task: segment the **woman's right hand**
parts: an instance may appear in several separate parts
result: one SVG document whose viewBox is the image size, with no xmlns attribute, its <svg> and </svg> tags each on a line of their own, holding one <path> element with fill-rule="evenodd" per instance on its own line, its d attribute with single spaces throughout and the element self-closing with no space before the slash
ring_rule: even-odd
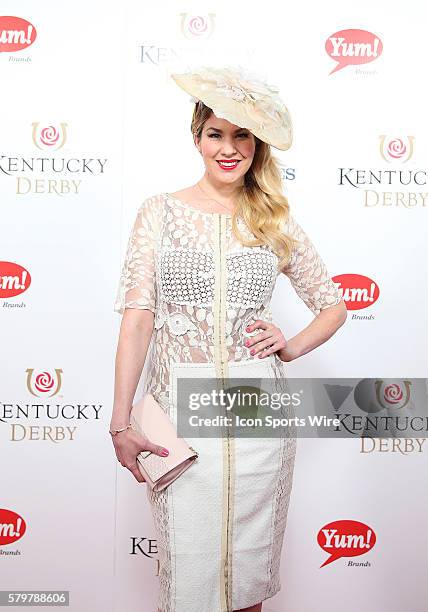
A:
<svg viewBox="0 0 428 612">
<path fill-rule="evenodd" d="M 144 450 L 148 450 L 157 455 L 164 457 L 168 455 L 168 451 L 161 446 L 153 443 L 145 436 L 132 429 L 128 429 L 111 436 L 117 457 L 122 466 L 130 470 L 138 482 L 146 482 L 140 471 L 137 464 L 137 457 L 140 452 Z"/>
</svg>

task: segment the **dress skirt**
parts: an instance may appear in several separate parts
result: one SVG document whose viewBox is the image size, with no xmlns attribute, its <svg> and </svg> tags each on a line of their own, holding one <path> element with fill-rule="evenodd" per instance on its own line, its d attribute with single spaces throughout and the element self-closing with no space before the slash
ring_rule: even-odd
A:
<svg viewBox="0 0 428 612">
<path fill-rule="evenodd" d="M 162 492 L 153 492 L 147 487 L 148 498 L 151 504 L 158 544 L 160 585 L 158 612 L 230 612 L 256 604 L 273 596 L 280 590 L 280 560 L 291 490 L 296 446 L 295 437 L 264 438 L 228 436 L 215 438 L 185 438 L 198 451 L 199 456 L 195 463 Z M 177 426 L 177 379 L 185 377 L 215 377 L 215 365 L 210 363 L 184 363 L 171 365 L 172 390 L 169 411 L 170 420 Z M 227 364 L 230 377 L 273 377 L 272 358 L 254 359 Z"/>
</svg>

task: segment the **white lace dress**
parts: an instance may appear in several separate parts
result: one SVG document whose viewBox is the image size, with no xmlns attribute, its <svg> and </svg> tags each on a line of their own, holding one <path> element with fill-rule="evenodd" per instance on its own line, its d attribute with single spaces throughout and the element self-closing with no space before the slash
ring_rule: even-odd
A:
<svg viewBox="0 0 428 612">
<path fill-rule="evenodd" d="M 166 193 L 160 193 L 144 200 L 139 209 L 129 240 L 114 308 L 120 314 L 127 308 L 149 309 L 155 314 L 153 334 L 144 391 L 151 392 L 176 425 L 177 419 L 176 383 L 180 377 L 235 377 L 256 376 L 285 378 L 284 364 L 275 354 L 261 359 L 252 355 L 243 342 L 258 331 L 246 332 L 246 326 L 255 319 L 271 320 L 270 301 L 279 271 L 277 255 L 267 246 L 245 247 L 232 235 L 231 214 L 203 212 Z M 147 488 L 156 530 L 160 568 L 159 612 L 230 612 L 270 598 L 280 590 L 280 560 L 291 488 L 296 444 L 295 437 L 269 438 L 218 437 L 186 440 L 199 451 L 198 460 L 163 492 L 153 493 Z M 315 247 L 291 214 L 284 230 L 300 241 L 285 272 L 297 293 L 314 314 L 340 301 L 341 297 Z M 238 219 L 240 230 L 252 237 L 242 219 Z"/>
</svg>

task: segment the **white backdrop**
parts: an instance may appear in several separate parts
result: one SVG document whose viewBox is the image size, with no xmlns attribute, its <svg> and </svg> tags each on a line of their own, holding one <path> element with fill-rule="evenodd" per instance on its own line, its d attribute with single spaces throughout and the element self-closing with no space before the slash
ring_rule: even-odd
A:
<svg viewBox="0 0 428 612">
<path fill-rule="evenodd" d="M 112 309 L 126 243 L 138 205 L 151 194 L 181 189 L 201 177 L 204 171 L 189 134 L 192 109 L 189 97 L 171 81 L 169 74 L 201 62 L 240 64 L 260 72 L 278 86 L 294 120 L 294 144 L 288 152 L 273 151 L 283 167 L 284 185 L 293 213 L 317 246 L 333 277 L 340 277 L 349 313 L 346 323 L 329 342 L 286 366 L 291 377 L 426 377 L 427 303 L 426 267 L 427 203 L 426 181 L 428 142 L 424 89 L 427 8 L 413 0 L 402 6 L 364 1 L 284 4 L 268 0 L 252 6 L 245 2 L 89 2 L 58 3 L 3 0 L 2 15 L 28 20 L 37 36 L 17 50 L 7 44 L 8 31 L 29 25 L 0 17 L 1 122 L 1 239 L 2 373 L 0 407 L 0 590 L 69 590 L 71 611 L 154 611 L 158 588 L 156 539 L 144 488 L 117 462 L 108 432 L 113 398 L 114 359 L 120 318 Z M 363 449 L 360 438 L 342 440 L 299 440 L 282 562 L 282 591 L 263 605 L 263 612 L 381 612 L 421 612 L 427 608 L 426 439 L 399 448 L 387 440 Z M 345 556 L 321 568 L 328 556 L 316 539 L 324 525 L 341 519 L 363 522 L 376 534 L 376 546 L 352 560 L 368 564 L 351 566 Z M 275 289 L 272 315 L 289 338 L 310 322 L 312 315 L 282 276 Z M 358 300 L 354 290 L 361 288 L 365 276 L 380 290 L 375 301 Z M 345 55 L 360 48 L 349 44 L 370 43 L 363 55 Z M 11 291 L 8 276 L 20 281 Z M 343 40 L 339 55 L 329 52 Z M 352 62 L 332 73 L 340 61 Z M 356 64 L 373 51 L 370 62 Z"/>
</svg>

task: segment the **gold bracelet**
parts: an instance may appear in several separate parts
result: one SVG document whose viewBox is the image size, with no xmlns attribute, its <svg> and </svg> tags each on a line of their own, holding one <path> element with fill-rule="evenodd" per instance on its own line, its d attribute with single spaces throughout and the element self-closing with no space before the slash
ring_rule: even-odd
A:
<svg viewBox="0 0 428 612">
<path fill-rule="evenodd" d="M 126 427 L 121 429 L 113 430 L 114 431 L 109 430 L 109 434 L 110 432 L 111 436 L 113 436 L 117 435 L 118 432 L 124 431 L 132 427 L 132 425 L 130 424 Z"/>
</svg>

